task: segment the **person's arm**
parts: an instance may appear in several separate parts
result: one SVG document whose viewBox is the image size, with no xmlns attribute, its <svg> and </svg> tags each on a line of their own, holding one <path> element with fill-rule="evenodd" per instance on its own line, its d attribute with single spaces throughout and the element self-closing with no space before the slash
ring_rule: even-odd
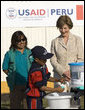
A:
<svg viewBox="0 0 85 110">
<path fill-rule="evenodd" d="M 59 80 L 57 78 L 51 77 L 47 80 L 51 82 L 59 82 Z"/>
<path fill-rule="evenodd" d="M 8 74 L 8 70 L 3 70 L 3 71 L 7 76 Z"/>
<path fill-rule="evenodd" d="M 57 58 L 55 50 L 57 50 L 57 43 L 58 43 L 57 39 L 55 40 L 53 40 L 51 44 L 51 53 L 55 54 L 53 56 L 50 60 L 51 64 L 56 71 L 58 74 L 59 72 L 60 77 L 66 70 L 57 62 Z"/>
<path fill-rule="evenodd" d="M 64 77 L 65 81 L 69 81 L 68 82 L 71 80 L 70 71 L 71 70 L 69 70 L 65 71 L 62 75 Z"/>
<path fill-rule="evenodd" d="M 8 71 L 9 63 L 9 56 L 8 52 L 7 52 L 4 57 L 2 65 L 2 69 L 5 74 L 8 75 Z"/>
<path fill-rule="evenodd" d="M 42 91 L 46 91 L 47 93 L 58 92 L 60 93 L 64 91 L 64 88 L 62 88 L 59 86 L 56 88 L 52 88 L 44 86 L 43 86 L 39 89 Z"/>
<path fill-rule="evenodd" d="M 65 78 L 62 77 L 59 79 L 52 77 L 51 76 L 48 80 L 48 81 L 53 82 L 59 82 L 64 83 L 65 82 Z"/>
<path fill-rule="evenodd" d="M 77 54 L 78 52 L 77 57 L 77 62 L 81 62 L 84 61 L 84 53 L 82 41 L 80 37 L 77 37 Z"/>
</svg>

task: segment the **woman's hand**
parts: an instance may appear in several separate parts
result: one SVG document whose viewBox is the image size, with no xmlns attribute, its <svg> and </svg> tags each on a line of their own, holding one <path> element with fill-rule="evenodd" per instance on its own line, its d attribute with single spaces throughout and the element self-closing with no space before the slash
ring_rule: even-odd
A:
<svg viewBox="0 0 85 110">
<path fill-rule="evenodd" d="M 64 81 L 66 81 L 64 77 L 62 77 L 59 81 L 59 82 L 64 83 L 66 82 Z"/>
<path fill-rule="evenodd" d="M 65 80 L 69 82 L 71 78 L 70 77 L 70 70 L 68 70 L 64 72 L 63 75 L 65 78 Z"/>
</svg>

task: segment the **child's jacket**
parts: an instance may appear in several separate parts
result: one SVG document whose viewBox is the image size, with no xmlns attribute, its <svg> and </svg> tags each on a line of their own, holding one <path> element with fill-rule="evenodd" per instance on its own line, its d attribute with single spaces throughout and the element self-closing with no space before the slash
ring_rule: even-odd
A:
<svg viewBox="0 0 85 110">
<path fill-rule="evenodd" d="M 47 80 L 49 79 L 50 75 L 50 73 L 49 73 L 46 65 L 43 67 L 38 64 L 35 62 L 33 62 L 32 66 L 28 74 L 28 79 L 27 88 L 26 92 L 28 96 L 35 97 L 41 97 L 45 96 L 45 92 L 40 90 L 40 87 L 48 85 L 47 84 Z"/>
</svg>

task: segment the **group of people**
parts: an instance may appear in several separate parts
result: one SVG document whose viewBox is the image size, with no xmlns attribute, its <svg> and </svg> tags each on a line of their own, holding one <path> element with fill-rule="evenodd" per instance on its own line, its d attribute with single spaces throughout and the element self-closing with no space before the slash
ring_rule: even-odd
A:
<svg viewBox="0 0 85 110">
<path fill-rule="evenodd" d="M 62 87 L 56 84 L 57 82 L 61 82 L 62 83 L 66 81 L 70 82 L 70 68 L 68 64 L 68 63 L 73 62 L 80 62 L 84 60 L 83 47 L 81 39 L 77 36 L 71 33 L 70 30 L 71 28 L 72 30 L 73 25 L 72 21 L 69 16 L 66 15 L 60 16 L 56 23 L 56 27 L 59 28 L 60 34 L 61 35 L 52 40 L 51 47 L 51 52 L 49 52 L 42 46 L 35 46 L 34 48 L 30 49 L 27 47 L 27 39 L 23 32 L 21 31 L 17 31 L 13 33 L 11 40 L 11 45 L 9 49 L 9 51 L 7 51 L 4 58 L 2 67 L 4 72 L 7 76 L 6 78 L 7 80 L 8 85 L 10 89 L 10 109 L 41 109 L 43 108 L 42 99 L 46 94 L 46 93 L 57 92 L 62 92 L 65 90 Z M 48 70 L 46 63 L 47 59 L 50 59 L 51 65 L 52 63 L 54 73 L 54 77 L 51 77 L 51 73 Z M 47 81 L 55 82 L 55 85 L 54 88 L 47 87 Z"/>
</svg>

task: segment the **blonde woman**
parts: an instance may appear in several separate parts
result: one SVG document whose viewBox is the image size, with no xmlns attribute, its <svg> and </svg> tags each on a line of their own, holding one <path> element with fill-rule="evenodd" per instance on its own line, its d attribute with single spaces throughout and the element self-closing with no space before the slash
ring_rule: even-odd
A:
<svg viewBox="0 0 85 110">
<path fill-rule="evenodd" d="M 70 69 L 68 63 L 73 62 L 80 62 L 84 60 L 84 58 L 83 47 L 81 38 L 76 35 L 72 34 L 70 31 L 70 29 L 74 28 L 73 27 L 73 23 L 69 16 L 65 15 L 61 15 L 63 16 L 60 16 L 56 23 L 56 27 L 58 28 L 60 32 L 60 36 L 59 36 L 52 40 L 51 45 L 51 53 L 55 54 L 54 55 L 51 59 L 51 63 L 53 67 L 54 74 L 54 78 L 55 77 L 65 76 L 65 80 L 69 82 L 70 80 Z"/>
</svg>

